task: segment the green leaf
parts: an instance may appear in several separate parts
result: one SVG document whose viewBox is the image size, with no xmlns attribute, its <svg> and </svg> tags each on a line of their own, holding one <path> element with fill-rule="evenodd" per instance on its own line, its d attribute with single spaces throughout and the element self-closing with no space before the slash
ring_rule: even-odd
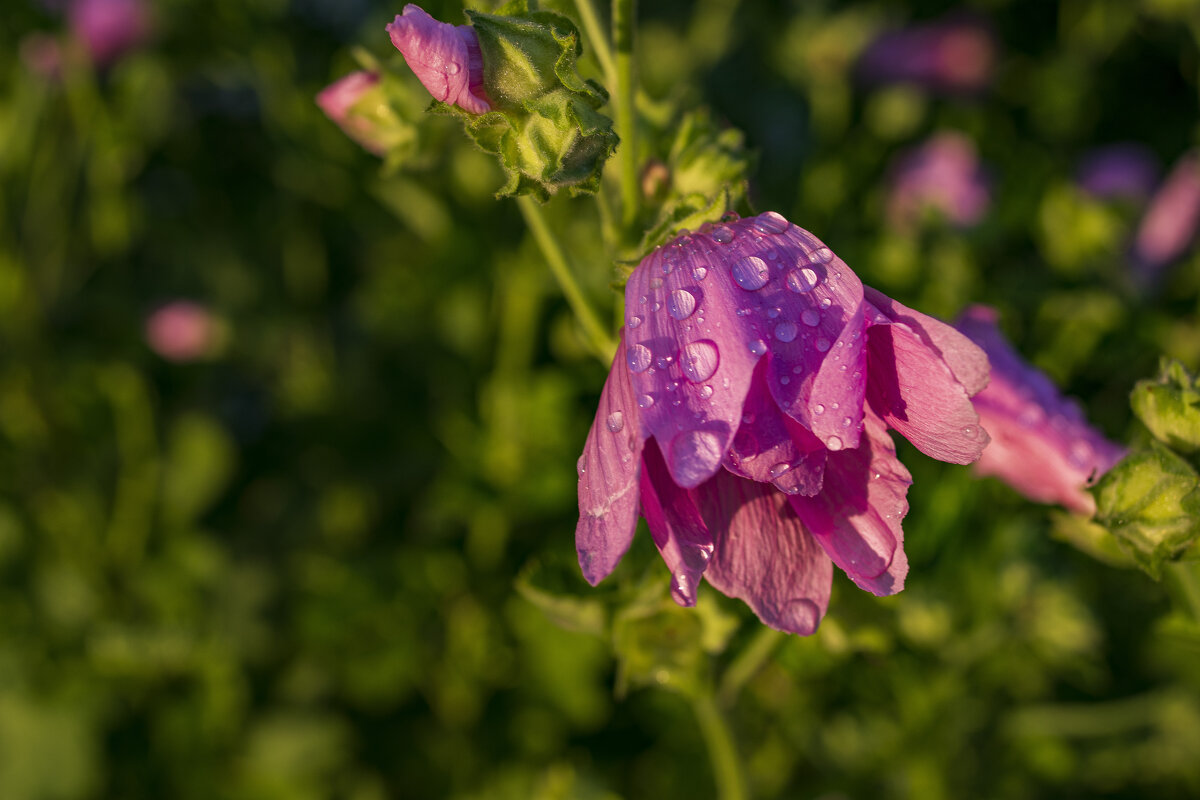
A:
<svg viewBox="0 0 1200 800">
<path fill-rule="evenodd" d="M 1131 396 L 1131 404 L 1134 412 L 1155 437 L 1177 451 L 1190 454 L 1200 450 L 1200 381 L 1188 372 L 1180 362 L 1163 358 L 1157 380 L 1140 381 L 1135 387 Z"/>
<path fill-rule="evenodd" d="M 1157 579 L 1165 563 L 1179 558 L 1196 541 L 1200 528 L 1200 477 L 1185 460 L 1157 442 L 1151 442 L 1150 449 L 1129 455 L 1108 472 L 1092 490 L 1097 500 L 1096 522 L 1112 532 L 1141 568 Z"/>
</svg>

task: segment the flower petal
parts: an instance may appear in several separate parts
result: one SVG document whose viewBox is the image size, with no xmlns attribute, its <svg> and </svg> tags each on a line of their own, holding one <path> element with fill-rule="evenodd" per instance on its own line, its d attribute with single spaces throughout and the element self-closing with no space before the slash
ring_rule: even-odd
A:
<svg viewBox="0 0 1200 800">
<path fill-rule="evenodd" d="M 696 592 L 700 577 L 704 573 L 713 552 L 713 539 L 702 517 L 691 492 L 676 485 L 672 479 L 659 449 L 657 445 L 644 448 L 643 467 L 640 479 L 642 510 L 655 543 L 672 575 L 671 590 L 673 599 L 681 606 L 695 606 Z"/>
<path fill-rule="evenodd" d="M 639 503 L 638 485 L 644 444 L 637 407 L 627 371 L 624 367 L 625 343 L 622 337 L 579 462 L 578 498 L 580 513 L 576 534 L 578 558 L 584 577 L 594 585 L 611 573 L 630 545 L 636 529 Z"/>
<path fill-rule="evenodd" d="M 862 304 L 862 287 L 856 276 L 819 241 L 775 213 L 706 227 L 649 254 L 632 274 L 626 288 L 626 325 L 630 335 L 629 363 L 634 388 L 641 401 L 648 431 L 662 444 L 669 469 L 677 484 L 693 489 L 716 472 L 737 431 L 756 362 L 767 354 L 770 391 L 784 411 L 816 432 L 824 426 L 809 409 L 814 386 L 837 341 L 836 359 L 853 363 L 864 342 L 853 321 Z M 844 398 L 847 405 L 861 407 L 864 394 L 863 371 L 832 369 L 823 390 L 831 397 Z M 857 429 L 847 432 L 846 446 L 857 444 Z"/>
<path fill-rule="evenodd" d="M 907 573 L 907 561 L 902 547 L 903 537 L 901 522 L 908 509 L 906 494 L 912 477 L 895 455 L 895 450 L 881 418 L 868 411 L 864 419 L 864 438 L 859 448 L 831 453 L 826 464 L 824 488 L 816 497 L 790 496 L 790 503 L 803 523 L 833 560 L 859 587 L 878 595 L 889 595 L 901 590 Z"/>
<path fill-rule="evenodd" d="M 995 310 L 977 306 L 966 309 L 957 323 L 959 329 L 986 350 L 992 365 L 992 378 L 987 388 L 973 399 L 983 425 L 991 435 L 991 441 L 976 466 L 979 475 L 995 475 L 1034 501 L 1060 504 L 1078 513 L 1089 515 L 1094 512 L 1094 499 L 1083 487 L 1113 466 L 1125 452 L 1089 425 L 1078 405 L 1062 395 L 1046 375 L 1024 363 L 998 330 Z"/>
<path fill-rule="evenodd" d="M 472 60 L 469 45 L 473 40 L 478 48 L 474 32 L 465 26 L 456 26 L 438 21 L 415 4 L 408 4 L 386 29 L 394 46 L 401 51 L 409 67 L 434 98 L 447 103 L 456 104 L 471 113 L 483 113 L 489 110 L 491 105 L 470 93 Z"/>
<path fill-rule="evenodd" d="M 765 366 L 761 361 L 756 370 L 744 407 L 742 421 L 725 460 L 726 469 L 736 475 L 763 483 L 772 483 L 786 494 L 813 495 L 820 491 L 827 450 L 822 442 L 813 434 L 778 408 L 766 385 Z"/>
<path fill-rule="evenodd" d="M 805 529 L 783 495 L 766 484 L 746 480 L 722 470 L 699 491 L 701 509 L 714 535 L 714 554 L 705 573 L 706 579 L 722 594 L 744 600 L 765 624 L 782 631 L 810 635 L 815 631 L 828 606 L 832 575 L 832 562 L 815 540 Z"/>
<path fill-rule="evenodd" d="M 989 440 L 966 391 L 930 335 L 930 318 L 894 304 L 908 313 L 894 321 L 881 311 L 874 312 L 868 332 L 868 397 L 872 407 L 885 421 L 927 455 L 943 461 L 966 464 L 977 460 Z M 954 357 L 970 380 L 979 381 L 963 349 L 959 348 Z M 953 346 L 956 342 L 938 330 L 939 337 Z"/>
</svg>

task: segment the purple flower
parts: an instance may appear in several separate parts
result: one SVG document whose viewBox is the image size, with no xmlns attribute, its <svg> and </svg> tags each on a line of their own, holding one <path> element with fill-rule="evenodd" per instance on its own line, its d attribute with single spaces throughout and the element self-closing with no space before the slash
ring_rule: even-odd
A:
<svg viewBox="0 0 1200 800">
<path fill-rule="evenodd" d="M 1083 191 L 1099 199 L 1122 198 L 1140 200 L 1148 196 L 1156 183 L 1159 172 L 1157 159 L 1149 149 L 1139 144 L 1125 143 L 1093 149 L 1080 162 L 1076 176 L 1076 182 Z"/>
<path fill-rule="evenodd" d="M 94 63 L 104 66 L 114 62 L 127 52 L 137 47 L 147 40 L 151 32 L 150 13 L 143 0 L 74 0 L 68 10 L 68 21 L 73 34 L 82 42 Z"/>
<path fill-rule="evenodd" d="M 959 464 L 975 461 L 988 441 L 969 399 L 987 380 L 987 360 L 979 349 L 950 326 L 904 307 L 869 288 L 819 240 L 773 212 L 707 227 L 655 250 L 633 271 L 626 288 L 625 330 L 579 465 L 578 555 L 585 579 L 594 584 L 610 574 L 630 544 L 640 512 L 671 573 L 673 598 L 682 605 L 693 605 L 701 575 L 724 594 L 744 599 L 767 625 L 790 632 L 812 634 L 827 608 L 833 563 L 862 588 L 882 596 L 901 590 L 907 571 L 901 527 L 910 475 L 897 458 L 887 428 L 897 429 L 926 454 Z"/>
<path fill-rule="evenodd" d="M 387 133 L 373 116 L 367 113 L 356 113 L 355 106 L 379 84 L 379 75 L 364 71 L 356 71 L 343 77 L 327 87 L 317 95 L 316 102 L 329 118 L 339 125 L 346 134 L 370 152 L 382 156 L 387 150 Z"/>
<path fill-rule="evenodd" d="M 899 156 L 892 169 L 891 184 L 887 201 L 887 217 L 893 226 L 900 230 L 912 228 L 930 209 L 940 214 L 950 223 L 958 227 L 968 227 L 978 223 L 990 206 L 990 194 L 985 175 L 972 141 L 958 132 L 943 132 L 933 136 L 920 146 Z"/>
<path fill-rule="evenodd" d="M 1007 342 L 997 327 L 997 314 L 992 308 L 973 306 L 964 311 L 955 326 L 986 352 L 991 364 L 991 378 L 986 388 L 972 399 L 982 424 L 992 438 L 975 468 L 980 475 L 995 475 L 1031 500 L 1060 504 L 1075 512 L 1091 516 L 1095 509 L 1094 499 L 1083 488 L 1108 470 L 1124 455 L 1124 450 L 1088 425 L 1078 404 L 1063 397 L 1046 375 L 1026 364 Z"/>
<path fill-rule="evenodd" d="M 1178 160 L 1152 199 L 1138 227 L 1133 247 L 1134 260 L 1148 279 L 1153 279 L 1157 272 L 1183 255 L 1193 241 L 1200 219 L 1200 154 L 1192 150 Z"/>
<path fill-rule="evenodd" d="M 392 42 L 402 53 L 407 63 L 434 99 L 458 106 L 469 113 L 482 114 L 492 109 L 483 88 L 483 63 L 477 36 L 472 26 L 455 26 L 437 21 L 415 4 L 408 4 L 392 23 L 386 27 Z"/>
<path fill-rule="evenodd" d="M 985 88 L 991 79 L 996 58 L 996 43 L 990 30 L 981 22 L 972 18 L 958 17 L 881 34 L 863 53 L 858 64 L 859 75 L 869 83 L 883 84 L 904 82 L 917 84 L 936 91 L 949 92 L 974 92 Z"/>
<path fill-rule="evenodd" d="M 168 360 L 182 363 L 198 360 L 212 353 L 219 340 L 219 324 L 208 309 L 194 302 L 183 300 L 177 300 L 162 306 L 150 315 L 145 324 L 145 335 L 147 343 L 157 354 Z"/>
</svg>

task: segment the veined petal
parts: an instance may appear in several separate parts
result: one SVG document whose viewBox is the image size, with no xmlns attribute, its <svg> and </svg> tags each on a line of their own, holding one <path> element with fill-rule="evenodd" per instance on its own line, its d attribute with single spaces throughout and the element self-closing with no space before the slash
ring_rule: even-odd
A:
<svg viewBox="0 0 1200 800">
<path fill-rule="evenodd" d="M 827 451 L 825 445 L 811 432 L 779 409 L 766 384 L 765 365 L 761 361 L 756 369 L 743 411 L 741 424 L 725 459 L 725 468 L 737 476 L 764 483 L 772 483 L 786 494 L 813 495 L 820 491 Z"/>
<path fill-rule="evenodd" d="M 673 599 L 682 606 L 694 606 L 696 602 L 696 589 L 713 553 L 713 538 L 702 517 L 691 492 L 676 485 L 669 473 L 658 447 L 654 445 L 643 449 L 643 467 L 640 479 L 642 510 L 655 543 L 672 575 L 671 590 Z"/>
<path fill-rule="evenodd" d="M 624 365 L 625 343 L 622 337 L 579 462 L 578 498 L 580 513 L 576 534 L 578 558 L 584 577 L 594 585 L 611 573 L 630 545 L 636 529 L 639 504 L 639 481 L 644 443 L 635 397 Z"/>
<path fill-rule="evenodd" d="M 714 535 L 714 553 L 704 577 L 724 595 L 743 599 L 764 623 L 781 631 L 809 635 L 815 631 L 828 606 L 832 576 L 832 562 L 816 541 L 805 529 L 783 495 L 766 484 L 749 481 L 722 470 L 698 491 L 702 513 Z"/>
<path fill-rule="evenodd" d="M 811 532 L 830 557 L 859 587 L 878 595 L 888 595 L 901 591 L 907 572 L 907 561 L 903 551 L 902 520 L 908 509 L 906 494 L 912 477 L 895 455 L 895 450 L 882 420 L 868 410 L 864 419 L 864 436 L 859 448 L 830 453 L 826 466 L 823 491 L 814 497 L 790 496 L 789 501 L 807 530 Z"/>
<path fill-rule="evenodd" d="M 963 336 L 951 336 L 944 325 L 891 301 L 885 304 L 891 316 L 868 299 L 872 311 L 868 333 L 869 344 L 867 393 L 873 410 L 925 454 L 943 461 L 964 464 L 976 461 L 989 441 L 966 389 L 956 376 L 951 360 L 973 386 L 979 385 L 978 358 L 987 358 Z"/>
<path fill-rule="evenodd" d="M 456 26 L 438 21 L 415 4 L 408 4 L 386 29 L 394 46 L 400 50 L 410 68 L 435 99 L 451 104 L 456 104 L 470 113 L 483 113 L 491 109 L 490 104 L 471 93 L 472 65 L 476 66 L 478 75 L 483 67 L 479 57 L 472 61 L 471 43 L 478 52 L 478 42 L 474 32 L 467 26 Z"/>
</svg>

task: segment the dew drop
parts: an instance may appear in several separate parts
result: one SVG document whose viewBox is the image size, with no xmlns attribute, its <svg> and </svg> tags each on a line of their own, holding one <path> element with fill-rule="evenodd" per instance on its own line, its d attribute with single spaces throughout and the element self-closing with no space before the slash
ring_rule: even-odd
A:
<svg viewBox="0 0 1200 800">
<path fill-rule="evenodd" d="M 452 62 L 447 64 L 445 70 L 447 74 L 451 75 L 455 75 L 459 73 L 462 67 L 457 63 Z"/>
<path fill-rule="evenodd" d="M 615 411 L 608 416 L 607 419 L 606 424 L 609 431 L 615 433 L 620 432 L 624 427 L 624 416 L 622 411 Z"/>
<path fill-rule="evenodd" d="M 763 260 L 755 256 L 745 256 L 732 265 L 732 274 L 739 287 L 749 291 L 754 291 L 762 288 L 769 281 L 770 275 L 769 268 Z"/>
<path fill-rule="evenodd" d="M 815 271 L 807 266 L 802 268 L 794 269 L 787 274 L 786 283 L 789 289 L 796 293 L 807 293 L 816 287 L 819 282 L 819 277 Z"/>
<path fill-rule="evenodd" d="M 651 289 L 658 289 L 662 287 L 663 283 L 662 278 L 653 278 L 649 281 L 649 285 Z"/>
<path fill-rule="evenodd" d="M 701 340 L 685 345 L 681 354 L 681 365 L 686 378 L 695 383 L 700 383 L 710 378 L 716 372 L 719 362 L 719 353 L 716 344 L 707 340 Z"/>
<path fill-rule="evenodd" d="M 851 419 L 848 417 L 844 417 L 841 424 L 843 428 L 849 428 L 852 423 Z"/>
<path fill-rule="evenodd" d="M 819 313 L 812 309 L 805 309 L 801 315 L 801 321 L 806 325 L 810 327 L 816 327 L 820 322 L 820 317 Z"/>
<path fill-rule="evenodd" d="M 823 337 L 816 340 L 815 345 L 818 351 L 822 352 L 826 352 L 830 349 L 831 345 L 830 341 Z"/>
<path fill-rule="evenodd" d="M 774 335 L 776 339 L 782 342 L 792 342 L 796 337 L 798 333 L 798 329 L 794 322 L 789 321 L 785 321 L 778 324 L 774 330 Z"/>
<path fill-rule="evenodd" d="M 722 244 L 726 244 L 732 241 L 734 237 L 734 232 L 730 227 L 723 225 L 719 225 L 711 230 L 711 238 L 716 242 Z"/>
<path fill-rule="evenodd" d="M 842 449 L 843 443 L 839 437 L 835 436 L 830 436 L 826 441 L 827 448 L 832 451 L 837 451 Z"/>
<path fill-rule="evenodd" d="M 676 289 L 668 296 L 667 306 L 669 314 L 674 318 L 681 321 L 690 317 L 695 310 L 696 306 L 696 299 L 690 292 L 684 289 Z"/>
<path fill-rule="evenodd" d="M 662 308 L 661 303 L 655 301 L 651 307 L 651 311 L 657 312 Z"/>
<path fill-rule="evenodd" d="M 779 381 L 781 385 L 788 385 L 790 382 L 790 377 L 786 376 L 779 377 Z"/>
<path fill-rule="evenodd" d="M 810 254 L 810 261 L 813 263 L 819 263 L 826 264 L 833 260 L 833 253 L 828 247 L 822 247 Z"/>
<path fill-rule="evenodd" d="M 761 340 L 752 340 L 748 345 L 748 347 L 751 353 L 757 356 L 763 355 L 767 350 L 766 344 Z"/>
<path fill-rule="evenodd" d="M 768 319 L 774 319 L 778 317 L 781 313 L 781 309 L 777 307 L 773 307 L 768 310 L 767 315 Z"/>
<path fill-rule="evenodd" d="M 800 364 L 793 367 L 792 372 L 795 375 L 801 375 L 804 371 L 804 365 Z"/>
<path fill-rule="evenodd" d="M 825 410 L 825 406 L 822 404 L 816 404 L 813 409 L 815 415 L 819 415 L 823 414 Z"/>
<path fill-rule="evenodd" d="M 638 407 L 645 409 L 652 407 L 655 402 L 654 398 L 648 394 L 641 394 L 638 399 Z"/>
<path fill-rule="evenodd" d="M 711 385 L 705 385 L 700 388 L 699 392 L 699 396 L 703 399 L 707 399 L 712 397 L 714 390 Z"/>
<path fill-rule="evenodd" d="M 771 467 L 769 471 L 769 474 L 772 479 L 776 479 L 792 469 L 791 465 L 787 463 L 778 463 Z"/>
<path fill-rule="evenodd" d="M 649 368 L 652 360 L 652 352 L 646 347 L 639 344 L 634 344 L 627 350 L 627 363 L 630 371 L 636 374 L 644 372 Z"/>
<path fill-rule="evenodd" d="M 828 309 L 832 304 L 832 299 L 828 297 L 823 297 L 819 304 L 821 309 Z"/>
<path fill-rule="evenodd" d="M 759 215 L 754 221 L 753 225 L 758 230 L 763 233 L 771 235 L 776 235 L 782 233 L 787 230 L 789 223 L 784 217 L 776 212 L 770 211 Z"/>
<path fill-rule="evenodd" d="M 692 274 L 694 279 L 698 281 L 703 281 L 706 277 L 708 272 L 706 267 L 700 266 L 696 266 L 693 270 Z"/>
<path fill-rule="evenodd" d="M 978 430 L 976 426 L 972 425 L 967 425 L 962 428 L 961 432 L 965 437 L 974 439 L 977 435 Z"/>
<path fill-rule="evenodd" d="M 641 325 L 644 320 L 643 317 L 635 315 L 628 320 L 627 325 L 630 330 L 634 329 Z"/>
<path fill-rule="evenodd" d="M 739 317 L 746 317 L 752 313 L 752 309 L 747 308 L 743 308 L 736 311 L 736 315 Z"/>
</svg>

